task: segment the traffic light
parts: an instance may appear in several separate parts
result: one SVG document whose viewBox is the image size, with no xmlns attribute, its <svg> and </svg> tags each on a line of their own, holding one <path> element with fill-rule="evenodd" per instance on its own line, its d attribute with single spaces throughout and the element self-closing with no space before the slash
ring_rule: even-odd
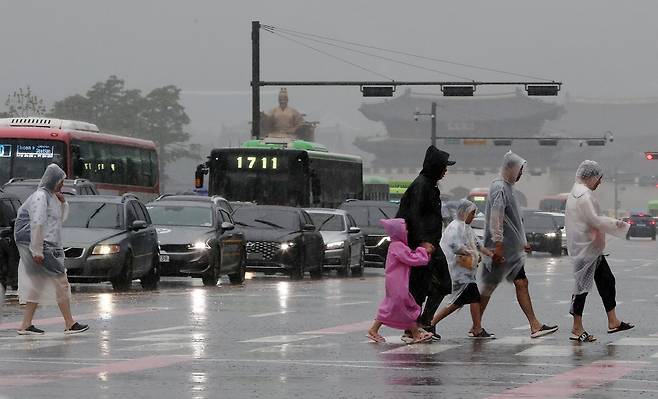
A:
<svg viewBox="0 0 658 399">
<path fill-rule="evenodd" d="M 658 160 L 658 152 L 645 152 L 645 158 L 648 160 Z"/>
</svg>

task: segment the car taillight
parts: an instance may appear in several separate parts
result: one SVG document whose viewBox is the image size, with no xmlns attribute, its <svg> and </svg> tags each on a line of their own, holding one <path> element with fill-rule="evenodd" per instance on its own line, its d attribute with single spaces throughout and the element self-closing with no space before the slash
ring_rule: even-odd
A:
<svg viewBox="0 0 658 399">
<path fill-rule="evenodd" d="M 636 223 L 632 220 L 630 220 L 627 222 L 631 225 L 634 225 Z"/>
<path fill-rule="evenodd" d="M 650 225 L 654 225 L 657 223 L 654 221 L 650 221 L 649 223 Z"/>
</svg>

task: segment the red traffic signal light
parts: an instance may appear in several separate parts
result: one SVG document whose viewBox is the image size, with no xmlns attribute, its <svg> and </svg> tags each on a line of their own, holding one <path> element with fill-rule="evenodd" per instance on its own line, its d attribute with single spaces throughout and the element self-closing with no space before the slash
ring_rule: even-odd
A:
<svg viewBox="0 0 658 399">
<path fill-rule="evenodd" d="M 645 152 L 645 158 L 648 160 L 658 160 L 658 152 Z"/>
</svg>

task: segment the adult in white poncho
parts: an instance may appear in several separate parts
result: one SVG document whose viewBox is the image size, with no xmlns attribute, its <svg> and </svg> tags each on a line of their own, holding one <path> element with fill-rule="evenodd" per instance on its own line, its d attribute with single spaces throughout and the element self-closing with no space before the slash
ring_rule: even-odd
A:
<svg viewBox="0 0 658 399">
<path fill-rule="evenodd" d="M 39 303 L 56 300 L 65 321 L 65 333 L 69 334 L 85 331 L 89 327 L 75 322 L 71 314 L 70 305 L 71 294 L 64 264 L 64 254 L 61 237 L 62 224 L 68 213 L 68 205 L 61 191 L 66 173 L 55 164 L 51 164 L 46 169 L 37 190 L 32 194 L 18 210 L 15 225 L 15 238 L 20 256 L 18 275 L 18 286 L 19 302 L 26 305 L 22 325 L 18 331 L 21 335 L 44 334 L 43 330 L 36 328 L 32 323 L 34 314 Z"/>
<path fill-rule="evenodd" d="M 529 293 L 528 282 L 524 268 L 526 256 L 525 252 L 529 250 L 526 240 L 521 211 L 514 193 L 514 186 L 521 178 L 526 161 L 515 153 L 509 151 L 504 157 L 500 176 L 491 183 L 488 199 L 485 208 L 486 219 L 484 243 L 485 247 L 494 249 L 493 258 L 485 258 L 483 264 L 480 289 L 481 295 L 481 312 L 484 313 L 492 293 L 503 280 L 513 282 L 516 292 L 517 300 L 529 323 L 532 339 L 553 333 L 559 329 L 557 325 L 549 326 L 541 323 L 535 315 Z"/>
<path fill-rule="evenodd" d="M 590 342 L 596 339 L 585 331 L 582 322 L 582 316 L 586 297 L 595 282 L 607 313 L 608 323 L 608 332 L 612 333 L 629 329 L 633 326 L 618 319 L 615 312 L 616 304 L 615 279 L 603 254 L 606 233 L 624 238 L 630 226 L 625 222 L 601 215 L 599 204 L 592 192 L 600 186 L 603 176 L 602 169 L 598 163 L 589 160 L 581 163 L 576 173 L 576 182 L 567 199 L 565 217 L 567 240 L 567 247 L 573 266 L 575 282 L 570 311 L 574 319 L 571 339 L 586 342 Z"/>
</svg>

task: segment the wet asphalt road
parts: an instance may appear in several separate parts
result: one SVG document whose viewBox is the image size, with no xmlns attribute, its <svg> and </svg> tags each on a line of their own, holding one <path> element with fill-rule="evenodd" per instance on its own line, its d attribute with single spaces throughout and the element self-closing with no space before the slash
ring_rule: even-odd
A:
<svg viewBox="0 0 658 399">
<path fill-rule="evenodd" d="M 74 311 L 80 321 L 91 324 L 91 332 L 64 338 L 62 322 L 55 307 L 40 307 L 36 325 L 48 330 L 44 337 L 16 337 L 14 322 L 20 320 L 21 310 L 11 296 L 4 307 L 0 335 L 0 398 L 50 398 L 54 397 L 227 398 L 510 398 L 521 397 L 641 398 L 658 397 L 658 278 L 657 243 L 643 240 L 611 241 L 609 262 L 617 278 L 619 318 L 638 324 L 633 331 L 607 335 L 604 311 L 597 293 L 590 293 L 585 311 L 586 330 L 600 338 L 596 343 L 579 344 L 568 341 L 571 320 L 568 313 L 572 277 L 567 259 L 536 255 L 531 257 L 526 268 L 536 312 L 545 324 L 559 323 L 560 330 L 552 336 L 531 341 L 525 318 L 517 306 L 512 285 L 502 285 L 493 297 L 484 319 L 484 326 L 498 338 L 489 342 L 466 339 L 471 317 L 466 309 L 448 317 L 439 329 L 444 339 L 439 343 L 403 346 L 398 331 L 384 328 L 382 332 L 390 341 L 384 344 L 369 343 L 364 335 L 383 293 L 383 270 L 369 268 L 363 278 L 341 279 L 332 274 L 319 281 L 290 282 L 286 277 L 254 275 L 244 286 L 234 287 L 225 282 L 219 287 L 204 288 L 198 279 L 164 279 L 158 292 L 143 292 L 135 282 L 132 292 L 115 295 L 109 285 L 74 286 Z"/>
</svg>

